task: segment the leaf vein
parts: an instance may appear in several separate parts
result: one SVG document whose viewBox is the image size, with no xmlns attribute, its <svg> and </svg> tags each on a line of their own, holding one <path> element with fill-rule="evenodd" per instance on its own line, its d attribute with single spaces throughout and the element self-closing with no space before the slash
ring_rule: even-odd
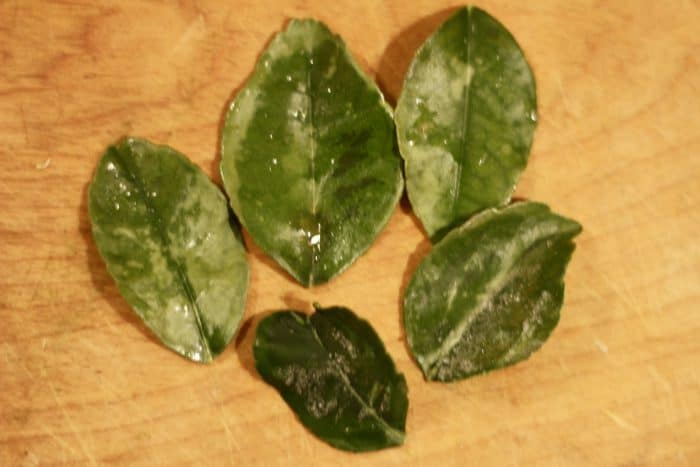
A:
<svg viewBox="0 0 700 467">
<path fill-rule="evenodd" d="M 394 442 L 401 443 L 404 438 L 404 434 L 387 423 L 367 401 L 362 396 L 355 388 L 348 377 L 337 364 L 330 359 L 328 359 L 330 368 L 336 373 L 344 384 L 348 389 L 353 397 L 355 397 L 366 410 L 373 416 L 384 430 L 388 437 Z M 317 332 L 316 328 L 311 320 L 307 318 L 314 338 L 327 354 L 332 353 L 326 348 Z"/>
<path fill-rule="evenodd" d="M 466 157 L 467 150 L 466 137 L 467 130 L 469 123 L 469 102 L 471 86 L 471 82 L 474 73 L 469 70 L 473 70 L 471 62 L 471 57 L 472 39 L 471 34 L 472 30 L 471 13 L 471 8 L 467 9 L 467 22 L 468 22 L 466 43 L 467 47 L 467 56 L 466 60 L 467 66 L 467 83 L 463 86 L 462 127 L 460 133 L 459 157 L 457 163 L 457 168 L 454 179 L 452 193 L 453 194 L 451 211 L 453 220 L 456 217 L 458 204 L 460 196 L 462 172 Z"/>
</svg>

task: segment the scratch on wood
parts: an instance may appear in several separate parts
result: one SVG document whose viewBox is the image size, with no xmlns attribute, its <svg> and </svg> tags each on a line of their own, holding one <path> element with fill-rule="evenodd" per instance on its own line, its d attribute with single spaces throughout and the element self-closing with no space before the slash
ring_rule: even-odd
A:
<svg viewBox="0 0 700 467">
<path fill-rule="evenodd" d="M 584 288 L 588 294 L 592 299 L 596 300 L 600 303 L 605 303 L 606 299 L 598 290 L 596 286 L 591 281 L 587 281 Z"/>
<path fill-rule="evenodd" d="M 60 437 L 44 426 L 42 428 L 45 434 L 47 435 L 55 441 L 62 447 L 64 451 L 68 451 L 73 457 L 78 457 L 78 452 L 68 443 Z"/>
<path fill-rule="evenodd" d="M 63 402 L 59 397 L 54 385 L 48 380 L 48 385 L 57 407 L 59 408 L 68 426 L 76 438 L 80 447 L 82 452 L 92 466 L 97 466 L 97 463 L 93 453 L 89 450 L 88 450 L 84 440 L 80 432 L 76 427 L 71 417 L 68 413 Z"/>
<path fill-rule="evenodd" d="M 14 6 L 12 16 L 12 22 L 11 20 L 12 28 L 13 30 L 17 28 L 17 20 L 18 20 L 21 3 L 20 1 L 16 1 L 15 3 L 14 1 Z"/>
<path fill-rule="evenodd" d="M 171 49 L 168 56 L 171 56 L 178 52 L 180 49 L 188 43 L 191 42 L 194 37 L 203 33 L 206 29 L 206 25 L 205 20 L 202 14 L 199 14 L 197 18 L 193 21 L 190 24 L 177 41 Z"/>
<path fill-rule="evenodd" d="M 672 387 L 668 380 L 658 371 L 656 367 L 652 365 L 648 369 L 649 373 L 653 378 L 664 390 L 666 392 L 670 394 L 672 393 Z"/>
<path fill-rule="evenodd" d="M 50 165 L 52 161 L 51 158 L 48 158 L 42 162 L 38 163 L 35 164 L 35 168 L 38 170 L 42 170 L 47 169 Z"/>
<path fill-rule="evenodd" d="M 566 113 L 578 119 L 580 118 L 580 112 L 574 110 L 571 102 L 568 98 L 564 86 L 563 81 L 560 74 L 556 74 L 557 78 L 556 80 L 557 84 L 562 100 L 563 105 Z"/>
<path fill-rule="evenodd" d="M 13 366 L 22 370 L 30 381 L 35 378 L 35 374 L 30 370 L 25 361 L 25 359 L 19 357 L 16 352 L 10 344 L 4 342 L 5 352 L 5 356 L 7 363 Z"/>
<path fill-rule="evenodd" d="M 605 343 L 600 340 L 596 338 L 594 341 L 595 344 L 598 349 L 601 352 L 607 355 L 609 350 L 608 347 Z"/>
<path fill-rule="evenodd" d="M 233 17 L 236 23 L 235 26 L 236 29 L 235 33 L 240 34 L 246 34 L 247 38 L 251 43 L 255 43 L 257 36 L 245 22 L 240 15 L 235 15 L 234 13 Z"/>
<path fill-rule="evenodd" d="M 568 367 L 563 359 L 559 358 L 558 361 L 560 367 L 567 373 L 571 373 L 571 371 L 569 367 Z"/>
<path fill-rule="evenodd" d="M 638 433 L 639 429 L 623 419 L 618 415 L 608 410 L 604 410 L 604 412 L 615 424 L 621 428 L 634 433 Z"/>
<path fill-rule="evenodd" d="M 20 463 L 21 467 L 35 467 L 39 465 L 40 463 L 40 459 L 37 455 L 32 452 L 28 450 L 27 450 L 24 458 L 21 464 Z"/>
<path fill-rule="evenodd" d="M 233 466 L 234 452 L 232 443 L 236 443 L 236 450 L 239 450 L 240 448 L 234 436 L 226 419 L 224 411 L 222 402 L 217 398 L 217 404 L 219 419 L 224 429 L 227 444 L 227 448 L 229 453 L 229 463 Z"/>
<path fill-rule="evenodd" d="M 644 326 L 648 327 L 647 317 L 639 306 L 635 306 L 634 301 L 627 289 L 618 287 L 619 280 L 618 282 L 602 270 L 599 271 L 601 276 L 609 286 L 613 293 L 619 300 L 623 307 L 637 315 Z"/>
<path fill-rule="evenodd" d="M 10 352 L 11 348 L 10 348 L 9 344 L 5 343 L 4 345 L 5 349 L 4 355 L 9 368 L 11 366 L 12 362 L 10 358 Z"/>
<path fill-rule="evenodd" d="M 114 388 L 115 384 L 114 379 L 110 377 L 107 378 L 100 378 L 100 388 L 104 397 L 105 404 L 109 404 L 112 401 L 116 401 L 121 399 L 124 394 Z M 144 409 L 144 408 L 135 402 L 133 395 L 124 399 L 128 405 L 133 408 L 133 413 L 138 414 L 145 417 L 145 421 L 148 425 L 149 435 L 153 439 L 154 428 L 155 422 L 149 411 Z M 151 465 L 168 465 L 161 455 L 161 450 L 155 449 L 153 443 L 148 443 L 148 449 L 152 460 L 156 461 Z M 105 381 L 109 382 L 109 385 L 104 384 Z"/>
<path fill-rule="evenodd" d="M 26 119 L 26 115 L 25 111 L 24 106 L 23 104 L 20 104 L 20 109 L 21 117 L 23 128 L 25 138 L 25 142 L 28 146 L 29 144 L 29 138 L 28 133 L 29 135 L 28 127 Z"/>
<path fill-rule="evenodd" d="M 44 278 L 45 274 L 49 269 L 52 258 L 52 249 L 49 249 L 46 254 L 46 257 L 41 266 L 40 265 L 41 272 L 39 272 L 39 278 Z M 44 290 L 42 287 L 34 287 L 31 295 L 25 303 L 25 307 L 31 308 L 35 300 L 41 291 Z M 33 265 L 39 262 L 31 262 L 27 274 L 28 277 L 33 277 L 35 269 Z"/>
<path fill-rule="evenodd" d="M 677 452 L 677 456 L 679 460 L 683 462 L 684 465 L 690 465 L 690 464 L 686 455 L 684 451 L 682 449 Z"/>
</svg>

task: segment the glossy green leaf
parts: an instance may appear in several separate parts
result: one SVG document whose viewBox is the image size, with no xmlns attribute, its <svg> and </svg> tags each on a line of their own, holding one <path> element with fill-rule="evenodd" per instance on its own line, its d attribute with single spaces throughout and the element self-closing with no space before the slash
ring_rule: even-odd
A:
<svg viewBox="0 0 700 467">
<path fill-rule="evenodd" d="M 397 106 L 395 117 L 400 151 L 405 161 L 407 192 L 414 210 L 430 236 L 435 239 L 482 209 L 507 204 L 521 173 L 526 165 L 536 124 L 536 94 L 534 78 L 522 51 L 510 33 L 496 20 L 478 8 L 467 7 L 459 10 L 442 25 L 419 49 L 408 71 Z"/>
<path fill-rule="evenodd" d="M 351 451 L 369 451 L 402 444 L 405 436 L 405 421 L 408 407 L 407 388 L 404 376 L 397 371 L 381 340 L 369 324 L 346 308 L 334 307 L 323 309 L 317 306 L 316 312 L 310 316 L 294 311 L 280 311 L 268 316 L 259 323 L 253 348 L 256 367 L 264 380 L 276 388 L 304 425 L 314 434 L 334 447 Z"/>
<path fill-rule="evenodd" d="M 182 155 L 169 147 L 154 145 L 144 140 L 130 138 L 108 148 L 99 163 L 88 193 L 89 208 L 93 237 L 110 273 L 127 302 L 164 344 L 183 356 L 198 362 L 209 362 L 224 349 L 234 335 L 243 314 L 249 275 L 244 246 L 236 226 L 232 225 L 224 195 L 199 169 Z"/>
<path fill-rule="evenodd" d="M 400 159 L 395 148 L 395 134 L 391 112 L 374 83 L 360 71 L 340 38 L 329 31 L 324 24 L 311 20 L 292 20 L 287 29 L 276 36 L 261 56 L 252 77 L 231 103 L 223 131 L 221 173 L 232 207 L 257 244 L 295 278 L 306 286 L 325 282 L 345 269 L 366 250 L 387 222 L 397 203 L 403 188 Z"/>
<path fill-rule="evenodd" d="M 552 213 L 546 205 L 523 201 L 500 210 L 490 209 L 476 216 L 444 237 L 422 261 L 411 280 L 404 296 L 404 324 L 410 348 L 428 380 L 450 381 L 513 364 L 526 358 L 546 340 L 558 321 L 564 294 L 563 278 L 567 264 L 575 247 L 572 240 L 582 229 L 578 223 Z"/>
</svg>

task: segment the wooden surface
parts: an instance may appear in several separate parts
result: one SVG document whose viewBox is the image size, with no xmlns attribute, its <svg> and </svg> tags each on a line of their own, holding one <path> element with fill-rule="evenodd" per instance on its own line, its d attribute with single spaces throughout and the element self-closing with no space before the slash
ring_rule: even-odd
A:
<svg viewBox="0 0 700 467">
<path fill-rule="evenodd" d="M 86 188 L 102 150 L 122 135 L 132 134 L 169 144 L 188 155 L 218 182 L 218 137 L 224 109 L 233 92 L 244 83 L 265 43 L 290 17 L 315 16 L 343 35 L 360 64 L 379 81 L 389 101 L 395 102 L 407 64 L 418 44 L 444 19 L 451 2 L 361 1 L 243 1 L 117 2 L 0 0 L 0 379 L 0 465 L 350 465 L 700 465 L 700 253 L 696 236 L 700 225 L 700 40 L 700 4 L 696 1 L 483 1 L 481 5 L 506 24 L 522 45 L 537 76 L 540 118 L 530 163 L 517 192 L 521 196 L 546 202 L 559 212 L 580 220 L 585 228 L 567 275 L 567 293 L 560 323 L 547 344 L 529 360 L 508 369 L 454 384 L 426 384 L 407 352 L 400 322 L 400 293 L 429 244 L 404 200 L 371 250 L 348 271 L 327 285 L 307 291 L 295 283 L 251 244 L 252 279 L 244 326 L 236 340 L 211 367 L 192 364 L 159 345 L 136 319 L 110 279 L 92 241 L 86 210 Z M 349 306 L 372 322 L 409 382 L 410 400 L 405 446 L 367 455 L 351 455 L 332 449 L 308 434 L 273 389 L 264 384 L 254 370 L 250 346 L 260 314 L 286 306 L 308 310 L 312 301 Z"/>
</svg>

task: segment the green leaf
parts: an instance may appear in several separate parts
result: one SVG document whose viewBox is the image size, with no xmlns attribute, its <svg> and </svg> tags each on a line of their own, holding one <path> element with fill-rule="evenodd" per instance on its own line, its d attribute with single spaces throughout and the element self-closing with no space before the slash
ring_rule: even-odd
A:
<svg viewBox="0 0 700 467">
<path fill-rule="evenodd" d="M 578 223 L 552 213 L 546 205 L 530 202 L 520 202 L 500 210 L 490 209 L 476 216 L 444 237 L 422 261 L 408 285 L 404 298 L 404 323 L 410 348 L 427 379 L 446 381 L 462 379 L 472 375 L 513 364 L 526 358 L 546 340 L 558 321 L 564 294 L 563 278 L 567 264 L 575 247 L 572 240 L 582 229 Z"/>
<path fill-rule="evenodd" d="M 322 309 L 318 307 L 312 316 L 293 311 L 276 312 L 259 322 L 253 348 L 256 367 L 263 379 L 277 389 L 305 426 L 319 438 L 337 448 L 352 451 L 369 451 L 402 444 L 405 436 L 405 422 L 408 405 L 406 379 L 396 369 L 382 342 L 370 325 L 347 308 L 337 307 Z"/>
<path fill-rule="evenodd" d="M 510 33 L 496 20 L 478 8 L 466 7 L 457 11 L 419 49 L 409 69 L 397 105 L 395 117 L 400 151 L 405 161 L 407 192 L 414 210 L 431 238 L 438 239 L 447 231 L 482 209 L 507 204 L 521 173 L 526 165 L 536 123 L 536 94 L 534 78 L 522 51 Z"/>
<path fill-rule="evenodd" d="M 182 155 L 169 147 L 154 145 L 144 140 L 129 138 L 109 147 L 99 162 L 88 196 L 92 232 L 99 251 L 123 296 L 135 311 L 166 346 L 194 361 L 209 362 L 224 349 L 234 335 L 243 314 L 249 275 L 244 246 L 239 236 L 234 234 L 224 195 L 199 169 Z"/>
<path fill-rule="evenodd" d="M 377 87 L 356 65 L 342 40 L 321 23 L 313 20 L 292 20 L 287 29 L 276 36 L 261 56 L 252 77 L 231 103 L 223 131 L 221 173 L 232 207 L 257 244 L 296 279 L 306 286 L 323 283 L 340 273 L 367 249 L 389 219 L 403 190 L 400 158 L 395 147 L 395 134 L 391 111 Z"/>
</svg>

